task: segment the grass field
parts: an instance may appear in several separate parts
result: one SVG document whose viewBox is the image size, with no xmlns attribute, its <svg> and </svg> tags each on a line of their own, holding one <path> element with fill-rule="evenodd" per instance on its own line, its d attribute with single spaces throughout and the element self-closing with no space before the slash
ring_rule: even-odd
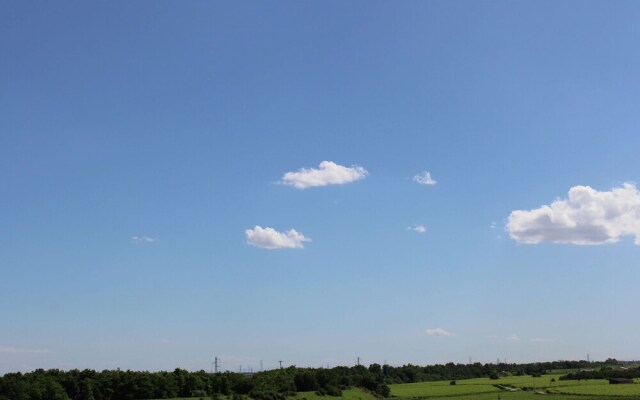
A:
<svg viewBox="0 0 640 400">
<path fill-rule="evenodd" d="M 605 380 L 559 381 L 560 374 L 551 374 L 536 378 L 529 376 L 520 376 L 506 377 L 495 380 L 484 378 L 457 380 L 455 385 L 450 385 L 450 381 L 425 382 L 409 384 L 396 384 L 390 385 L 392 399 L 403 400 L 538 400 L 625 400 L 640 399 L 640 381 L 636 380 L 636 384 L 611 385 Z M 341 397 L 319 396 L 312 392 L 300 392 L 290 400 L 378 400 L 373 395 L 358 388 L 343 390 Z M 199 396 L 192 398 L 178 398 L 169 400 L 200 400 Z M 524 388 L 535 388 L 536 392 L 521 390 Z"/>
<path fill-rule="evenodd" d="M 439 399 L 458 400 L 525 400 L 534 398 L 538 399 L 553 400 L 608 400 L 625 398 L 629 399 L 640 399 L 640 383 L 623 385 L 611 385 L 605 380 L 559 381 L 560 374 L 551 374 L 536 378 L 529 376 L 520 376 L 506 377 L 495 380 L 485 378 L 458 380 L 455 385 L 450 385 L 448 381 L 427 382 L 410 384 L 402 384 L 390 385 L 392 396 L 401 399 L 422 399 L 435 400 Z M 521 390 L 525 388 L 535 388 L 535 392 Z"/>
<path fill-rule="evenodd" d="M 473 394 L 492 393 L 497 393 L 502 391 L 491 384 L 483 382 L 470 382 L 471 380 L 465 381 L 458 381 L 456 385 L 450 385 L 448 381 L 426 382 L 410 384 L 402 384 L 390 385 L 392 396 L 396 397 L 411 398 L 426 398 L 442 396 L 457 396 Z"/>
<path fill-rule="evenodd" d="M 296 400 L 300 400 L 304 399 L 309 400 L 333 400 L 337 399 L 354 400 L 377 400 L 377 398 L 371 394 L 356 388 L 351 389 L 347 389 L 342 391 L 342 397 L 320 396 L 316 395 L 315 392 L 298 392 L 295 398 Z"/>
</svg>

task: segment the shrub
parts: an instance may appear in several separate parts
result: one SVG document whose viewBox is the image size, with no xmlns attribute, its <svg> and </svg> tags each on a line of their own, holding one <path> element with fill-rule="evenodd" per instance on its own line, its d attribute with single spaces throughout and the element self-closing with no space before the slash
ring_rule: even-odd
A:
<svg viewBox="0 0 640 400">
<path fill-rule="evenodd" d="M 271 391 L 254 391 L 250 392 L 249 397 L 255 400 L 284 400 L 287 398 L 283 394 Z"/>
<path fill-rule="evenodd" d="M 326 394 L 330 396 L 339 397 L 343 396 L 342 395 L 342 390 L 339 388 L 335 386 L 330 385 L 326 387 Z"/>
<path fill-rule="evenodd" d="M 237 393 L 233 393 L 232 398 L 232 400 L 243 400 L 243 396 L 241 394 Z"/>
<path fill-rule="evenodd" d="M 385 384 L 381 384 L 376 387 L 375 393 L 385 398 L 389 397 L 390 395 L 390 387 Z"/>
</svg>

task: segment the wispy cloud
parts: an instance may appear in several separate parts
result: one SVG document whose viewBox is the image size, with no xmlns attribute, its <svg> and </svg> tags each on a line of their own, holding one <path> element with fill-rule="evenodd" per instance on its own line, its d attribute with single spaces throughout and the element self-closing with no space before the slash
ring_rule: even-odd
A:
<svg viewBox="0 0 640 400">
<path fill-rule="evenodd" d="M 411 230 L 421 234 L 426 233 L 426 227 L 423 225 L 418 225 L 411 227 L 411 226 L 406 229 Z"/>
<path fill-rule="evenodd" d="M 13 354 L 23 353 L 36 354 L 48 354 L 52 352 L 50 350 L 42 349 L 38 349 L 20 348 L 12 347 L 0 346 L 0 353 Z"/>
<path fill-rule="evenodd" d="M 635 244 L 640 246 L 640 193 L 634 184 L 626 183 L 621 187 L 615 188 L 609 191 L 598 191 L 588 186 L 573 186 L 568 193 L 568 199 L 558 200 L 533 210 L 518 210 L 511 212 L 508 220 L 507 229 L 512 239 L 520 243 L 533 244 L 547 242 L 582 245 L 598 245 L 618 242 L 621 236 L 628 235 L 635 236 Z"/>
<path fill-rule="evenodd" d="M 335 163 L 331 161 L 322 161 L 319 165 L 319 169 L 311 168 L 302 168 L 294 172 L 286 172 L 283 176 L 280 182 L 286 185 L 292 186 L 297 189 L 304 189 L 312 187 L 347 184 L 364 178 L 368 175 L 368 171 L 362 167 L 358 166 L 346 167 Z"/>
<path fill-rule="evenodd" d="M 436 328 L 430 328 L 426 329 L 426 334 L 430 336 L 449 337 L 454 336 L 454 334 L 442 328 L 438 327 Z"/>
<path fill-rule="evenodd" d="M 270 227 L 263 228 L 257 225 L 252 229 L 245 230 L 245 235 L 247 239 L 247 243 L 253 246 L 266 249 L 304 248 L 304 242 L 310 242 L 311 240 L 295 230 L 296 229 L 291 229 L 285 232 L 279 232 Z"/>
<path fill-rule="evenodd" d="M 424 171 L 417 174 L 413 177 L 413 181 L 419 184 L 432 186 L 437 184 L 436 180 L 432 178 L 431 173 L 427 171 Z"/>
<path fill-rule="evenodd" d="M 137 243 L 153 243 L 157 241 L 157 239 L 152 237 L 146 236 L 132 236 L 131 239 L 132 242 Z"/>
</svg>

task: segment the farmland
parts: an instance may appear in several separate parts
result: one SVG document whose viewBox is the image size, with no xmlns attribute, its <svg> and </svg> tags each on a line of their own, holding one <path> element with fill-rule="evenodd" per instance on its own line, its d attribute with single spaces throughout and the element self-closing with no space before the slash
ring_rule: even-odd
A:
<svg viewBox="0 0 640 400">
<path fill-rule="evenodd" d="M 576 381 L 563 381 L 557 380 L 562 374 L 552 374 L 539 377 L 523 376 L 502 377 L 496 380 L 484 378 L 457 380 L 455 385 L 451 385 L 451 381 L 440 381 L 390 385 L 392 398 L 399 400 L 537 400 L 629 400 L 640 398 L 640 383 L 624 385 L 610 385 L 607 380 L 600 379 Z M 308 392 L 299 392 L 294 396 L 287 399 L 294 400 L 377 400 L 375 396 L 365 390 L 355 388 L 344 390 L 341 397 L 321 396 L 312 391 Z M 195 398 L 176 398 L 171 400 L 200 400 Z M 533 387 L 536 391 L 529 391 Z"/>
<path fill-rule="evenodd" d="M 606 363 L 564 361 L 528 364 L 441 364 L 422 366 L 412 365 L 396 366 L 372 364 L 368 367 L 361 365 L 349 367 L 340 366 L 332 368 L 298 368 L 294 366 L 248 374 L 230 372 L 210 373 L 203 371 L 191 372 L 177 368 L 170 372 L 106 370 L 100 372 L 92 370 L 37 370 L 26 374 L 10 373 L 0 378 L 0 400 L 59 400 L 82 399 L 90 400 L 159 399 L 183 400 L 188 399 L 250 400 L 377 400 L 385 398 L 400 400 L 430 400 L 434 399 L 465 400 L 524 400 L 532 398 L 588 400 L 640 399 L 640 369 L 635 365 L 623 364 L 610 360 Z M 606 378 L 618 378 L 635 379 L 635 384 L 610 384 Z"/>
<path fill-rule="evenodd" d="M 496 399 L 505 400 L 525 400 L 533 397 L 546 399 L 603 400 L 626 398 L 635 399 L 640 398 L 640 384 L 610 385 L 607 380 L 600 379 L 576 381 L 572 380 L 559 381 L 560 373 L 538 377 L 524 376 L 505 377 L 495 380 L 484 378 L 458 380 L 455 385 L 451 385 L 449 381 L 440 381 L 390 385 L 392 397 L 403 399 L 417 399 L 482 400 Z"/>
<path fill-rule="evenodd" d="M 389 385 L 392 399 L 405 400 L 528 400 L 532 399 L 549 400 L 628 400 L 640 398 L 640 383 L 625 385 L 610 385 L 607 380 L 600 379 L 576 381 L 570 380 L 559 381 L 560 374 L 552 374 L 539 377 L 525 376 L 517 376 L 505 377 L 495 380 L 484 378 L 457 380 L 455 385 L 451 385 L 451 381 L 439 381 Z M 294 400 L 373 400 L 377 398 L 366 391 L 355 388 L 343 391 L 342 397 L 320 396 L 313 392 L 298 392 Z"/>
</svg>

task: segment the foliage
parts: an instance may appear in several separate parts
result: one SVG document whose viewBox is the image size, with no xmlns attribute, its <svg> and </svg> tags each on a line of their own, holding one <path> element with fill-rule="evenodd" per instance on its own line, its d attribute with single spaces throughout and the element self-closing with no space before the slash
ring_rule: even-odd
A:
<svg viewBox="0 0 640 400">
<path fill-rule="evenodd" d="M 532 386 L 531 375 L 538 375 L 550 370 L 573 370 L 589 368 L 594 371 L 573 372 L 561 379 L 578 379 L 616 377 L 640 377 L 640 368 L 619 369 L 620 362 L 612 359 L 605 363 L 596 363 L 584 361 L 562 361 L 546 363 L 514 364 L 501 363 L 493 364 L 456 364 L 452 363 L 421 366 L 410 364 L 396 367 L 388 365 L 372 364 L 367 367 L 360 365 L 351 367 L 319 368 L 298 368 L 294 366 L 251 374 L 227 372 L 214 374 L 203 371 L 191 372 L 178 368 L 172 371 L 153 372 L 139 371 L 105 370 L 100 372 L 87 369 L 66 371 L 41 369 L 28 373 L 10 373 L 0 378 L 0 400 L 124 400 L 182 398 L 193 396 L 205 398 L 241 400 L 246 396 L 256 400 L 282 400 L 299 392 L 310 393 L 309 397 L 314 396 L 342 397 L 353 395 L 349 388 L 362 388 L 359 397 L 366 396 L 388 397 L 397 392 L 397 384 L 442 381 L 456 393 L 464 394 L 466 389 L 459 380 L 472 381 L 476 379 L 503 376 L 501 384 L 512 378 L 518 378 L 526 382 L 521 386 Z M 499 390 L 492 386 L 476 388 L 484 392 Z"/>
<path fill-rule="evenodd" d="M 569 373 L 559 378 L 561 380 L 570 380 L 593 379 L 625 378 L 640 378 L 640 367 L 631 368 L 627 369 L 613 368 L 607 366 L 603 366 L 598 370 L 586 370 Z"/>
</svg>

